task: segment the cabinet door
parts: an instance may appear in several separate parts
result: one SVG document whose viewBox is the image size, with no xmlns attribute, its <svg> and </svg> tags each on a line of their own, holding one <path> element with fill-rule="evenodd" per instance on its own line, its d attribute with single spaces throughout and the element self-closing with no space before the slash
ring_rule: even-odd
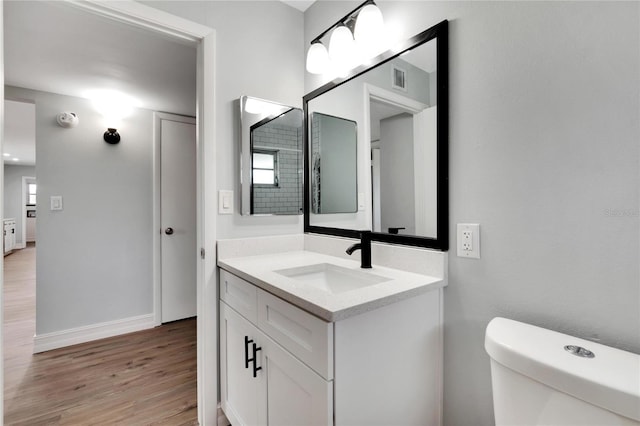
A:
<svg viewBox="0 0 640 426">
<path fill-rule="evenodd" d="M 264 336 L 261 340 L 263 356 L 261 360 L 263 383 L 266 389 L 266 399 L 261 401 L 260 412 L 261 418 L 265 419 L 264 424 L 272 426 L 301 426 L 321 425 L 325 426 L 333 424 L 333 386 L 331 381 L 327 381 L 297 359 L 268 337 Z"/>
<path fill-rule="evenodd" d="M 11 231 L 9 226 L 8 225 L 4 225 L 3 230 L 4 228 L 4 253 L 6 253 L 12 250 L 11 241 Z"/>
<path fill-rule="evenodd" d="M 10 246 L 12 250 L 16 248 L 16 230 L 15 223 L 11 228 L 11 239 Z"/>
<path fill-rule="evenodd" d="M 333 424 L 333 381 L 327 381 L 276 343 L 221 300 L 220 307 L 220 367 L 221 405 L 231 424 L 237 426 L 269 425 L 274 426 L 325 426 Z M 245 338 L 253 341 L 246 347 Z M 258 369 L 254 378 L 254 363 Z M 256 352 L 253 351 L 253 343 L 256 343 Z"/>
<path fill-rule="evenodd" d="M 265 423 L 259 421 L 258 412 L 258 402 L 263 392 L 263 388 L 260 384 L 260 371 L 257 378 L 253 378 L 253 363 L 248 363 L 249 367 L 247 369 L 247 356 L 251 357 L 251 343 L 245 353 L 245 337 L 256 342 L 257 330 L 246 320 L 221 301 L 220 306 L 220 363 L 221 405 L 227 417 L 234 426 L 251 426 Z"/>
</svg>

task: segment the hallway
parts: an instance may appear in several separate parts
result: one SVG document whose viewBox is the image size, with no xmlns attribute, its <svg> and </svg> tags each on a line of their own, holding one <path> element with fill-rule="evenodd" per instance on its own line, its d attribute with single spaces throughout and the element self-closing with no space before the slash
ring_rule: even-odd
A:
<svg viewBox="0 0 640 426">
<path fill-rule="evenodd" d="M 35 333 L 35 246 L 29 246 L 4 258 L 4 419 L 6 425 L 31 424 L 63 425 L 80 424 L 109 424 L 146 425 L 150 424 L 197 425 L 196 362 L 196 319 L 191 319 L 169 323 L 157 328 L 73 346 L 33 355 L 33 337 Z"/>
</svg>

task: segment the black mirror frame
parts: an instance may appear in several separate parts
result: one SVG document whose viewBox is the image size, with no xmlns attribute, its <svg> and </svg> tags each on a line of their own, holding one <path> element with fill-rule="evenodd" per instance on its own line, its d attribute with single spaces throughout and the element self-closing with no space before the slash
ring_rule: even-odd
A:
<svg viewBox="0 0 640 426">
<path fill-rule="evenodd" d="M 399 56 L 403 53 L 436 38 L 436 45 L 438 109 L 437 114 L 437 162 L 437 234 L 436 238 L 374 232 L 370 233 L 372 241 L 428 248 L 446 251 L 449 247 L 449 214 L 448 173 L 449 105 L 448 81 L 449 77 L 448 50 L 448 21 L 444 20 L 400 44 L 395 48 L 380 55 L 375 60 L 376 64 L 368 67 L 362 66 L 352 70 L 347 77 L 334 80 L 309 93 L 303 97 L 304 125 L 304 181 L 308 182 L 310 162 L 309 157 L 310 148 L 309 131 L 308 102 L 313 99 Z M 338 228 L 315 226 L 310 225 L 310 185 L 304 184 L 304 232 L 360 239 L 361 231 Z"/>
</svg>

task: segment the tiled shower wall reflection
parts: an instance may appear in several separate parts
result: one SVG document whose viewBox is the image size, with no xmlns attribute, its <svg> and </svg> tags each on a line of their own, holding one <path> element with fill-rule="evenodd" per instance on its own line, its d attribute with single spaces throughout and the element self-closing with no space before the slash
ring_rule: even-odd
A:
<svg viewBox="0 0 640 426">
<path fill-rule="evenodd" d="M 303 165 L 302 148 L 302 129 L 284 125 L 276 124 L 272 122 L 253 131 L 253 149 L 278 150 L 279 181 L 277 186 L 253 185 L 253 214 L 302 214 L 302 171 Z"/>
</svg>

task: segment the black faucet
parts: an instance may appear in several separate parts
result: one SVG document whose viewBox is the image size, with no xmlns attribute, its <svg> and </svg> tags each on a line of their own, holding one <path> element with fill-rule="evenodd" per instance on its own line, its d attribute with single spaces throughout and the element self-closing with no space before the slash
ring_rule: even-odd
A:
<svg viewBox="0 0 640 426">
<path fill-rule="evenodd" d="M 353 252 L 359 249 L 361 250 L 361 268 L 371 268 L 371 231 L 360 231 L 360 237 L 361 241 L 349 247 L 346 251 L 347 254 L 352 255 Z"/>
</svg>

